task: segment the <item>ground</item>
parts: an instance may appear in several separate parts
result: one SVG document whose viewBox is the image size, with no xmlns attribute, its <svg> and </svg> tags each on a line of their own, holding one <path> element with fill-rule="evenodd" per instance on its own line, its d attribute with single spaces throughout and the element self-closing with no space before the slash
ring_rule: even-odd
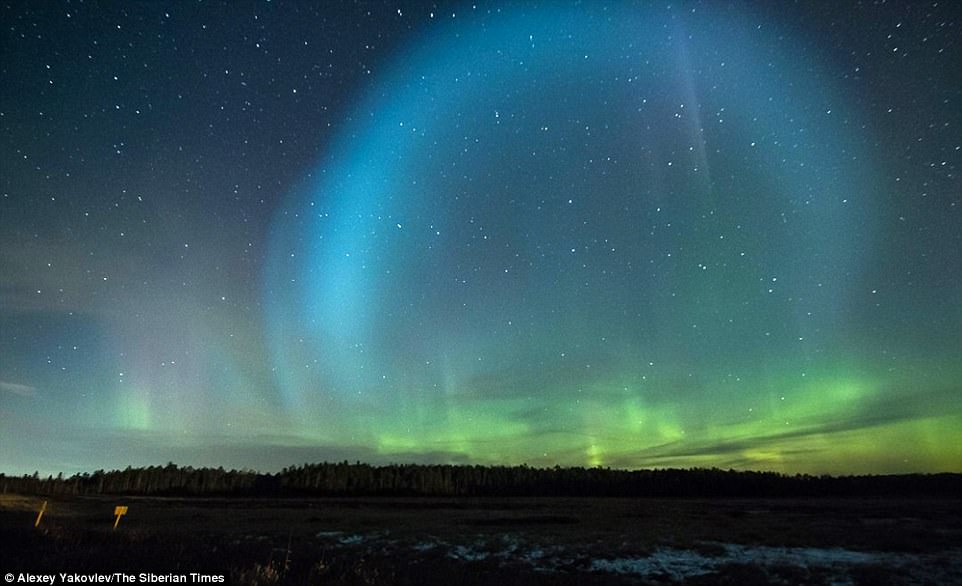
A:
<svg viewBox="0 0 962 586">
<path fill-rule="evenodd" d="M 615 584 L 624 583 L 741 584 L 962 584 L 962 501 L 929 499 L 766 499 L 394 498 L 191 499 L 118 497 L 50 498 L 39 528 L 33 526 L 44 498 L 0 495 L 0 573 L 145 573 L 161 576 L 206 572 L 225 574 L 232 584 L 517 584 Z M 115 531 L 113 510 L 119 504 L 129 508 Z"/>
</svg>

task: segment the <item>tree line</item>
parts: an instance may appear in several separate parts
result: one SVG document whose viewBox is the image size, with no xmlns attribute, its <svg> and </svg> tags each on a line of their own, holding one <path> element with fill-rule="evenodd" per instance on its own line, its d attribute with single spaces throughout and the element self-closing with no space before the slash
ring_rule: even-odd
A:
<svg viewBox="0 0 962 586">
<path fill-rule="evenodd" d="M 346 462 L 320 463 L 289 467 L 274 475 L 253 471 L 168 465 L 133 468 L 44 478 L 38 474 L 19 476 L 0 475 L 0 491 L 7 493 L 45 495 L 243 496 L 255 497 L 316 496 L 428 496 L 447 497 L 526 496 L 605 497 L 797 497 L 820 496 L 911 496 L 956 497 L 962 493 L 962 473 L 844 476 L 784 475 L 780 473 L 696 468 L 688 469 L 625 470 L 610 468 L 442 465 L 394 464 L 378 466 Z"/>
</svg>

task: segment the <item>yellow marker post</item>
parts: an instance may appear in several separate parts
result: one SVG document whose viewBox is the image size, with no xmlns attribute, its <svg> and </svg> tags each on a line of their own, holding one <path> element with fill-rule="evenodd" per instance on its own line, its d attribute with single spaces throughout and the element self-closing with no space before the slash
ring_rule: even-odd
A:
<svg viewBox="0 0 962 586">
<path fill-rule="evenodd" d="M 116 529 L 119 523 L 120 519 L 123 515 L 127 514 L 128 508 L 127 506 L 116 506 L 114 512 L 116 519 L 114 524 L 113 529 Z"/>
<path fill-rule="evenodd" d="M 39 524 L 47 506 L 47 501 L 45 500 L 41 508 L 38 513 L 35 523 L 35 528 L 39 526 Z"/>
</svg>

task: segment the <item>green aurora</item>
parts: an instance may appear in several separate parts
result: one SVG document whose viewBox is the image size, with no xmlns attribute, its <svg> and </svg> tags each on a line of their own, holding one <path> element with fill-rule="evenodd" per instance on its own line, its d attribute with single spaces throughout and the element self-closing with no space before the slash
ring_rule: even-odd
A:
<svg viewBox="0 0 962 586">
<path fill-rule="evenodd" d="M 602 3 L 585 6 L 444 7 L 430 13 L 412 5 L 358 8 L 280 2 L 241 12 L 222 7 L 8 7 L 2 34 L 0 85 L 0 472 L 65 472 L 166 463 L 272 470 L 317 460 L 642 467 L 711 467 L 839 474 L 962 471 L 962 113 L 956 71 L 962 70 L 962 46 L 940 22 L 959 22 L 959 6 L 940 6 L 919 17 L 908 4 L 874 9 L 703 4 L 655 7 Z"/>
</svg>

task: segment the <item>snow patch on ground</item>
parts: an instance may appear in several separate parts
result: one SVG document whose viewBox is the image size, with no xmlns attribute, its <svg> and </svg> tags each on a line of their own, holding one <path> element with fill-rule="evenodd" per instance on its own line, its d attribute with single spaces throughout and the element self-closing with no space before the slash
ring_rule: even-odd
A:
<svg viewBox="0 0 962 586">
<path fill-rule="evenodd" d="M 488 561 L 503 567 L 522 566 L 537 572 L 575 574 L 587 572 L 617 574 L 648 580 L 683 582 L 691 578 L 730 571 L 730 566 L 751 566 L 776 581 L 784 581 L 786 572 L 795 579 L 808 575 L 817 583 L 850 584 L 879 572 L 889 572 L 900 583 L 915 585 L 934 583 L 962 583 L 962 548 L 926 553 L 860 551 L 838 548 L 760 546 L 705 541 L 689 549 L 667 546 L 649 550 L 639 550 L 626 542 L 614 547 L 597 544 L 564 545 L 539 543 L 519 535 L 477 536 L 459 543 L 452 543 L 433 536 L 422 536 L 418 541 L 402 545 L 395 540 L 386 540 L 387 533 L 351 534 L 340 531 L 321 531 L 316 537 L 335 542 L 335 546 L 355 546 L 363 544 L 394 555 L 435 553 L 460 562 Z"/>
<path fill-rule="evenodd" d="M 601 559 L 593 560 L 589 569 L 593 571 L 623 574 L 633 574 L 642 576 L 657 575 L 667 575 L 676 580 L 681 580 L 688 577 L 706 574 L 710 573 L 728 561 L 720 558 L 710 558 L 689 550 L 671 549 L 660 549 L 645 557 L 629 558 Z"/>
<path fill-rule="evenodd" d="M 724 551 L 718 555 L 705 555 L 692 550 L 669 548 L 658 549 L 646 556 L 593 559 L 589 571 L 648 576 L 670 576 L 674 581 L 712 573 L 730 564 L 744 564 L 766 569 L 788 566 L 829 571 L 838 583 L 849 583 L 849 573 L 860 566 L 873 566 L 902 571 L 906 576 L 919 575 L 932 577 L 933 570 L 938 569 L 945 580 L 951 582 L 962 578 L 962 551 L 955 550 L 932 554 L 919 554 L 884 552 L 866 552 L 835 548 L 800 548 L 757 546 L 748 546 L 736 544 L 712 544 L 721 546 Z"/>
<path fill-rule="evenodd" d="M 488 552 L 472 547 L 461 545 L 455 545 L 448 553 L 448 557 L 470 561 L 478 561 L 487 559 L 489 555 Z"/>
<path fill-rule="evenodd" d="M 359 544 L 365 540 L 364 536 L 354 534 L 356 535 L 349 535 L 341 538 L 337 541 L 343 545 L 355 545 Z"/>
<path fill-rule="evenodd" d="M 894 561 L 901 554 L 890 554 L 878 552 L 862 552 L 837 548 L 801 548 L 767 547 L 762 546 L 752 547 L 733 544 L 725 544 L 727 558 L 739 563 L 786 564 L 805 566 L 811 565 L 824 566 L 865 564 Z"/>
</svg>

